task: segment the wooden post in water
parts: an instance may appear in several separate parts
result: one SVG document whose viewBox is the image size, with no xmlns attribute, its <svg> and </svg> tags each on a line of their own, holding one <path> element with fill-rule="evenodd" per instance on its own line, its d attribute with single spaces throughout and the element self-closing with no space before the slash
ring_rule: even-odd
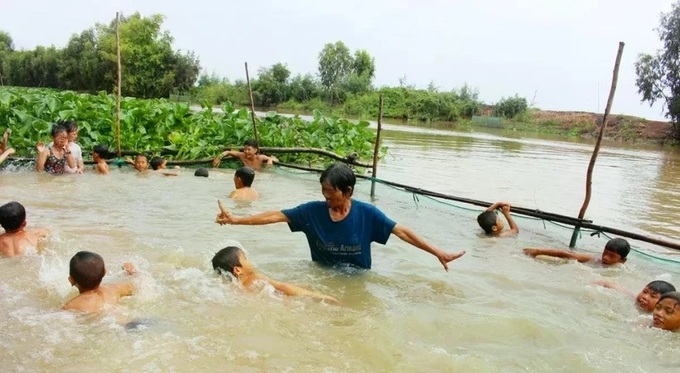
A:
<svg viewBox="0 0 680 373">
<path fill-rule="evenodd" d="M 583 220 L 591 198 L 592 182 L 592 174 L 599 151 L 601 143 L 613 102 L 617 85 L 620 62 L 625 44 L 624 42 L 620 42 L 619 45 L 614 67 L 612 81 L 610 91 L 598 137 L 588 166 L 586 178 L 586 192 L 584 201 L 579 213 L 578 218 Z M 576 225 L 570 241 L 570 248 L 574 248 L 580 231 L 580 226 Z"/>
<path fill-rule="evenodd" d="M 256 123 L 256 118 L 254 102 L 253 97 L 252 89 L 249 77 L 249 73 L 248 66 L 247 62 L 245 62 L 245 68 L 248 88 L 251 108 L 251 113 L 253 125 L 254 132 L 254 136 L 255 140 L 259 143 L 259 141 Z"/>
<path fill-rule="evenodd" d="M 117 60 L 117 81 L 116 104 L 116 120 L 117 152 L 119 159 L 121 156 L 121 142 L 120 119 L 121 93 L 122 72 L 121 71 L 121 57 L 120 38 L 119 23 L 120 25 L 119 16 L 119 11 L 116 14 L 116 38 Z"/>
<path fill-rule="evenodd" d="M 377 166 L 378 162 L 380 145 L 381 131 L 382 120 L 383 108 L 383 96 L 384 95 L 380 94 L 379 99 L 379 110 L 377 124 L 377 131 L 374 150 L 372 170 L 372 175 L 371 190 L 370 194 L 371 198 L 374 198 L 375 192 L 375 178 L 377 178 Z"/>
</svg>

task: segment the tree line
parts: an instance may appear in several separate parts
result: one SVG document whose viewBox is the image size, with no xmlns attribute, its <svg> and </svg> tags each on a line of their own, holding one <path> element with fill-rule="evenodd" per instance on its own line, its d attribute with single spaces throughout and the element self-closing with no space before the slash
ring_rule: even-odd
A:
<svg viewBox="0 0 680 373">
<path fill-rule="evenodd" d="M 253 99 L 257 108 L 310 112 L 316 109 L 341 115 L 377 117 L 378 113 L 378 98 L 381 93 L 384 97 L 384 116 L 406 120 L 431 121 L 453 121 L 479 114 L 484 105 L 476 90 L 466 85 L 460 88 L 447 91 L 440 90 L 433 82 L 423 90 L 410 85 L 405 77 L 401 79 L 398 87 L 374 87 L 376 69 L 374 57 L 366 50 L 352 50 L 341 41 L 325 44 L 318 55 L 318 74 L 300 74 L 293 76 L 285 62 L 260 69 L 252 80 Z M 120 30 L 122 65 L 122 95 L 143 98 L 167 98 L 173 95 L 187 96 L 206 105 L 218 105 L 229 102 L 239 106 L 247 106 L 250 102 L 247 84 L 242 78 L 232 81 L 224 77 L 204 74 L 199 76 L 201 69 L 199 60 L 193 52 L 175 51 L 172 46 L 173 39 L 169 32 L 161 30 L 164 18 L 161 14 L 144 17 L 136 13 L 120 19 Z M 32 50 L 16 50 L 10 34 L 0 31 L 0 85 L 53 88 L 92 93 L 102 91 L 112 92 L 116 85 L 116 19 L 106 24 L 98 24 L 72 36 L 64 48 L 38 46 Z M 496 115 L 512 118 L 528 109 L 526 99 L 517 96 L 503 99 L 491 108 Z"/>
<path fill-rule="evenodd" d="M 16 50 L 11 36 L 6 32 L 0 31 L 0 85 L 55 88 L 93 93 L 100 91 L 112 91 L 116 85 L 117 59 L 116 32 L 116 23 L 115 19 L 108 24 L 98 24 L 77 34 L 73 34 L 64 48 L 38 46 L 32 50 Z M 121 17 L 119 27 L 122 62 L 122 95 L 145 98 L 168 97 L 172 91 L 187 91 L 193 88 L 200 72 L 199 60 L 193 52 L 174 51 L 172 47 L 173 38 L 169 33 L 161 30 L 163 19 L 162 14 L 142 17 L 138 12 L 128 17 Z"/>
</svg>

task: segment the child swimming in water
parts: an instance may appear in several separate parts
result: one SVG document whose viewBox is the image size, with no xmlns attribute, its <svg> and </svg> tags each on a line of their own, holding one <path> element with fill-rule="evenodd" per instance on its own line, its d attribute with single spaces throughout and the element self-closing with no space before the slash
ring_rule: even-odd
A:
<svg viewBox="0 0 680 373">
<path fill-rule="evenodd" d="M 104 262 L 102 257 L 98 254 L 86 251 L 80 251 L 73 256 L 70 262 L 69 282 L 78 288 L 79 295 L 67 302 L 63 307 L 64 310 L 76 311 L 88 314 L 101 312 L 106 304 L 117 304 L 121 297 L 133 295 L 134 287 L 132 283 L 109 284 L 101 285 L 101 282 L 106 273 Z M 130 275 L 136 274 L 136 268 L 130 263 L 125 263 L 122 268 Z"/>
<path fill-rule="evenodd" d="M 109 172 L 109 166 L 106 161 L 110 154 L 109 150 L 107 146 L 103 144 L 99 144 L 94 147 L 92 153 L 92 158 L 95 163 L 94 168 L 95 172 L 100 174 L 107 175 Z"/>
<path fill-rule="evenodd" d="M 269 167 L 271 167 L 275 161 L 278 162 L 277 158 L 273 156 L 267 156 L 259 153 L 259 147 L 258 142 L 254 139 L 249 139 L 244 142 L 243 152 L 229 150 L 225 151 L 213 160 L 213 167 L 219 167 L 222 157 L 230 156 L 238 159 L 242 162 L 244 166 L 250 167 L 254 170 L 259 171 L 262 169 L 263 164 L 265 164 Z"/>
<path fill-rule="evenodd" d="M 178 176 L 178 174 L 177 173 L 169 172 L 167 170 L 167 160 L 157 156 L 152 158 L 150 162 L 151 168 L 155 171 L 160 171 L 161 174 L 165 176 Z"/>
<path fill-rule="evenodd" d="M 649 283 L 636 295 L 633 292 L 626 288 L 612 283 L 608 281 L 599 281 L 595 283 L 604 287 L 621 291 L 631 296 L 635 296 L 635 302 L 637 307 L 641 312 L 650 313 L 654 310 L 656 304 L 662 295 L 671 292 L 676 291 L 675 287 L 671 284 L 665 281 L 660 280 L 656 280 Z"/>
<path fill-rule="evenodd" d="M 26 212 L 24 206 L 18 202 L 14 201 L 0 206 L 0 225 L 5 231 L 0 237 L 0 255 L 10 257 L 22 254 L 25 249 L 29 247 L 33 247 L 37 249 L 40 240 L 47 236 L 48 232 L 46 229 L 26 229 Z"/>
<path fill-rule="evenodd" d="M 581 263 L 593 262 L 598 263 L 604 266 L 609 266 L 617 264 L 622 264 L 626 262 L 626 258 L 630 250 L 630 245 L 625 239 L 619 238 L 614 238 L 607 242 L 600 259 L 590 254 L 578 253 L 565 250 L 537 248 L 528 248 L 524 249 L 524 254 L 534 257 L 541 255 L 576 260 Z"/>
<path fill-rule="evenodd" d="M 510 214 L 510 204 L 503 202 L 498 202 L 493 204 L 485 211 L 478 215 L 477 220 L 479 225 L 485 232 L 488 236 L 503 237 L 517 235 L 519 232 L 519 228 Z M 495 212 L 499 208 L 507 221 L 510 228 L 509 230 L 503 231 L 504 225 L 502 221 Z"/>
<path fill-rule="evenodd" d="M 260 281 L 271 285 L 278 291 L 289 296 L 306 296 L 314 298 L 334 304 L 340 304 L 336 298 L 309 290 L 293 285 L 273 280 L 262 274 L 257 272 L 252 264 L 247 258 L 242 250 L 235 246 L 229 246 L 216 253 L 212 260 L 212 264 L 215 271 L 232 275 L 247 289 L 253 286 L 255 282 Z"/>
<path fill-rule="evenodd" d="M 661 296 L 656 304 L 653 313 L 653 318 L 652 327 L 670 331 L 675 331 L 680 330 L 680 292 L 670 292 Z"/>
<path fill-rule="evenodd" d="M 242 201 L 252 201 L 259 198 L 259 193 L 251 187 L 255 176 L 255 171 L 249 167 L 244 166 L 236 170 L 234 177 L 235 190 L 230 193 L 229 198 Z"/>
</svg>

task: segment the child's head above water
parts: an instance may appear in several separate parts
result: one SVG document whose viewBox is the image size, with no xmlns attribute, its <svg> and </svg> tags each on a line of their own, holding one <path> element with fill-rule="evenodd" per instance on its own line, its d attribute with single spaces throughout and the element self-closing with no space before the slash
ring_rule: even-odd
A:
<svg viewBox="0 0 680 373">
<path fill-rule="evenodd" d="M 103 144 L 99 144 L 95 146 L 94 147 L 92 151 L 92 157 L 95 161 L 108 159 L 110 155 L 109 147 Z"/>
<path fill-rule="evenodd" d="M 246 257 L 243 251 L 239 247 L 233 246 L 229 246 L 218 251 L 212 259 L 212 264 L 215 271 L 223 273 L 228 273 L 238 278 L 240 276 L 252 273 L 253 267 L 249 260 Z"/>
<path fill-rule="evenodd" d="M 82 292 L 96 289 L 100 284 L 106 272 L 103 258 L 98 254 L 86 251 L 80 251 L 73 256 L 70 261 L 70 275 L 69 280 L 71 284 L 77 286 L 80 292 Z"/>
<path fill-rule="evenodd" d="M 167 161 L 160 157 L 155 157 L 151 158 L 150 164 L 153 170 L 165 169 Z"/>
<path fill-rule="evenodd" d="M 199 168 L 195 170 L 194 176 L 199 177 L 209 177 L 209 171 L 205 168 Z"/>
<path fill-rule="evenodd" d="M 244 142 L 244 144 L 243 153 L 249 158 L 253 157 L 257 154 L 259 150 L 259 146 L 258 142 L 254 139 L 249 139 Z"/>
<path fill-rule="evenodd" d="M 660 297 L 665 294 L 671 292 L 676 291 L 675 287 L 671 284 L 665 281 L 657 280 L 658 281 L 653 281 L 646 285 L 644 289 L 637 295 L 636 299 L 636 303 L 641 310 L 647 312 L 652 312 L 654 309 Z"/>
<path fill-rule="evenodd" d="M 134 160 L 134 168 L 138 171 L 142 171 L 147 170 L 149 166 L 148 161 L 146 156 L 142 154 L 137 154 Z"/>
<path fill-rule="evenodd" d="M 245 187 L 251 187 L 255 176 L 255 172 L 252 168 L 244 166 L 236 170 L 234 177 L 235 188 L 239 189 Z"/>
<path fill-rule="evenodd" d="M 503 223 L 501 219 L 500 220 L 495 211 L 484 211 L 478 215 L 477 219 L 478 223 L 487 235 L 494 235 L 500 233 L 503 229 Z"/>
<path fill-rule="evenodd" d="M 630 245 L 625 239 L 621 238 L 615 238 L 608 241 L 605 247 L 601 258 L 602 264 L 607 265 L 622 264 L 626 262 L 627 256 L 630 251 Z"/>
<path fill-rule="evenodd" d="M 18 202 L 14 201 L 0 206 L 0 225 L 4 229 L 6 233 L 12 233 L 18 231 L 25 226 L 26 220 L 26 212 L 24 206 Z"/>
<path fill-rule="evenodd" d="M 652 327 L 673 331 L 680 329 L 680 292 L 672 291 L 674 292 L 669 292 L 661 296 L 656 304 L 653 314 L 653 320 Z"/>
</svg>

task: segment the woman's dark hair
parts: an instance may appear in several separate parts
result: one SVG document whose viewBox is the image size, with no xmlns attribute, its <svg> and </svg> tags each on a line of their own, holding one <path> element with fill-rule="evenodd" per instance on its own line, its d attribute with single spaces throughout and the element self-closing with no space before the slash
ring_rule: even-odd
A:
<svg viewBox="0 0 680 373">
<path fill-rule="evenodd" d="M 60 134 L 61 132 L 65 132 L 68 133 L 66 127 L 60 124 L 58 124 L 54 123 L 51 129 L 51 135 L 53 138 Z"/>
</svg>

